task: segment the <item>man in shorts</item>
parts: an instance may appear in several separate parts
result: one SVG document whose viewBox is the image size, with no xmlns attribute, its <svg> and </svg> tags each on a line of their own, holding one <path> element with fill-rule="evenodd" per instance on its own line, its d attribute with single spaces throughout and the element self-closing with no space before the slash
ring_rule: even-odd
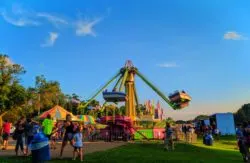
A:
<svg viewBox="0 0 250 163">
<path fill-rule="evenodd" d="M 60 157 L 61 159 L 63 154 L 64 149 L 68 142 L 69 141 L 72 147 L 73 145 L 73 140 L 72 142 L 74 131 L 74 125 L 71 120 L 71 115 L 69 114 L 66 115 L 66 120 L 64 122 L 65 133 L 64 134 L 61 148 Z"/>
<path fill-rule="evenodd" d="M 8 139 L 10 135 L 11 125 L 12 124 L 7 121 L 9 120 L 5 120 L 5 121 L 2 127 L 2 133 L 1 131 L 3 140 L 3 146 L 2 150 L 6 150 L 8 146 Z"/>
</svg>

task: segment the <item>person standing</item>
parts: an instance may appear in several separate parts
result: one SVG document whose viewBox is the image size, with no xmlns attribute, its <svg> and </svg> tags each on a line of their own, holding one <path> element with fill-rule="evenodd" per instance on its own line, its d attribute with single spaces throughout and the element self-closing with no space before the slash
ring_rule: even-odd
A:
<svg viewBox="0 0 250 163">
<path fill-rule="evenodd" d="M 250 160 L 250 155 L 249 151 L 250 143 L 250 126 L 248 122 L 243 122 L 243 133 L 244 149 L 244 155 L 242 152 L 243 156 L 244 158 L 245 156 L 244 160 Z"/>
<path fill-rule="evenodd" d="M 217 127 L 214 131 L 215 137 L 218 141 L 220 138 L 220 132 L 218 128 Z"/>
<path fill-rule="evenodd" d="M 165 133 L 165 139 L 164 146 L 165 144 L 164 149 L 165 150 L 169 150 L 170 147 L 173 151 L 174 150 L 174 146 L 173 135 L 173 130 L 168 122 L 167 124 L 166 122 Z"/>
<path fill-rule="evenodd" d="M 189 142 L 192 143 L 193 143 L 194 129 L 191 125 L 189 128 Z"/>
<path fill-rule="evenodd" d="M 80 160 L 82 163 L 83 159 L 83 141 L 82 130 L 82 126 L 78 126 L 76 130 L 76 132 L 73 137 L 73 145 L 74 149 L 73 154 L 73 160 L 76 160 L 76 155 L 77 153 L 79 157 L 80 155 Z"/>
<path fill-rule="evenodd" d="M 42 124 L 43 130 L 43 132 L 48 139 L 50 140 L 51 135 L 53 127 L 53 119 L 52 121 L 51 116 L 52 115 L 48 114 L 46 120 L 45 118 Z"/>
<path fill-rule="evenodd" d="M 10 134 L 11 127 L 11 123 L 7 122 L 9 121 L 7 120 L 6 119 L 2 127 L 2 133 L 1 131 L 2 135 L 3 142 L 3 146 L 2 150 L 6 150 L 8 147 L 8 141 Z"/>
<path fill-rule="evenodd" d="M 24 128 L 25 134 L 26 151 L 27 156 L 29 152 L 29 145 L 30 145 L 32 140 L 33 140 L 34 135 L 33 131 L 34 125 L 39 124 L 39 123 L 34 121 L 30 118 L 27 118 L 26 123 Z"/>
<path fill-rule="evenodd" d="M 186 143 L 187 141 L 187 130 L 188 130 L 186 125 L 184 125 L 182 131 L 183 129 L 184 135 L 184 139 Z"/>
<path fill-rule="evenodd" d="M 65 132 L 64 135 L 62 142 L 61 150 L 60 154 L 60 158 L 62 158 L 63 153 L 64 149 L 68 142 L 69 141 L 71 145 L 72 146 L 73 146 L 73 142 L 72 142 L 74 131 L 74 125 L 71 120 L 71 116 L 72 115 L 68 114 L 66 116 L 66 121 L 64 123 Z"/>
<path fill-rule="evenodd" d="M 18 156 L 19 146 L 21 150 L 24 155 L 26 155 L 26 154 L 24 150 L 24 146 L 23 141 L 24 135 L 25 119 L 23 116 L 16 124 L 15 126 L 16 128 L 15 132 L 16 136 L 16 146 L 15 148 L 16 156 Z"/>
</svg>

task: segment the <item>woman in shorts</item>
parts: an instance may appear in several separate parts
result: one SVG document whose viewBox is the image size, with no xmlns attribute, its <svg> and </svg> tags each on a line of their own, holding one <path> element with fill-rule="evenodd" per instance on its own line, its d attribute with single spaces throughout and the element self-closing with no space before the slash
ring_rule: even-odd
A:
<svg viewBox="0 0 250 163">
<path fill-rule="evenodd" d="M 64 149 L 68 142 L 68 140 L 73 147 L 73 142 L 72 142 L 74 131 L 74 125 L 71 120 L 71 116 L 72 115 L 68 114 L 66 116 L 66 121 L 64 123 L 65 133 L 63 137 L 61 149 L 60 156 L 61 159 L 63 154 Z"/>
</svg>

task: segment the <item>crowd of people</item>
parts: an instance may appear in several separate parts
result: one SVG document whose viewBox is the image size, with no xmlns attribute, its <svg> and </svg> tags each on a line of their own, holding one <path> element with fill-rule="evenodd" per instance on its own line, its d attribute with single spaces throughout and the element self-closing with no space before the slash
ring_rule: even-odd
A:
<svg viewBox="0 0 250 163">
<path fill-rule="evenodd" d="M 16 141 L 15 150 L 17 156 L 20 149 L 23 155 L 29 155 L 30 151 L 29 147 L 32 142 L 35 132 L 33 131 L 39 129 L 50 142 L 50 149 L 56 149 L 56 141 L 61 140 L 62 142 L 59 157 L 62 158 L 63 154 L 65 148 L 68 143 L 72 146 L 73 156 L 74 161 L 78 155 L 83 162 L 83 138 L 87 137 L 89 141 L 94 141 L 94 135 L 97 133 L 95 127 L 91 126 L 87 127 L 79 123 L 73 123 L 71 119 L 71 115 L 68 114 L 65 121 L 61 122 L 54 122 L 49 114 L 41 123 L 33 120 L 32 118 L 21 117 L 14 126 L 15 126 L 15 130 L 12 137 Z M 245 160 L 249 159 L 250 135 L 250 122 L 245 122 L 237 127 L 236 132 L 238 144 L 240 150 Z M 212 138 L 212 140 L 214 135 L 218 140 L 220 134 L 219 130 L 212 126 L 206 125 L 197 127 L 193 127 L 189 125 L 182 125 L 179 130 L 184 134 L 186 142 L 189 134 L 197 133 L 199 134 L 203 134 L 205 143 L 206 138 Z M 169 123 L 166 123 L 165 129 L 165 133 L 164 150 L 174 150 L 174 135 L 176 128 L 174 130 Z M 2 128 L 0 132 L 2 137 L 3 142 L 3 146 L 2 150 L 6 150 L 8 147 L 8 141 L 10 136 L 12 124 L 6 119 L 3 124 Z M 87 130 L 83 133 L 83 129 Z M 86 136 L 82 134 L 86 132 Z"/>
<path fill-rule="evenodd" d="M 61 139 L 62 143 L 59 157 L 62 158 L 64 149 L 69 142 L 73 149 L 73 159 L 74 161 L 78 155 L 83 162 L 83 131 L 84 127 L 86 128 L 89 140 L 93 140 L 92 136 L 96 129 L 92 126 L 87 127 L 79 123 L 73 123 L 71 119 L 71 114 L 67 114 L 65 122 L 59 123 L 60 122 L 55 123 L 49 114 L 41 123 L 33 120 L 32 118 L 21 117 L 14 126 L 15 126 L 15 130 L 12 136 L 13 140 L 16 140 L 15 151 L 17 156 L 21 152 L 24 156 L 30 155 L 30 151 L 29 147 L 31 144 L 35 134 L 34 130 L 38 130 L 43 133 L 45 137 L 47 137 L 50 142 L 50 149 L 56 149 L 56 141 Z M 10 137 L 11 129 L 12 124 L 5 119 L 1 132 L 3 141 L 3 146 L 2 150 L 6 150 L 8 147 L 8 141 Z"/>
</svg>

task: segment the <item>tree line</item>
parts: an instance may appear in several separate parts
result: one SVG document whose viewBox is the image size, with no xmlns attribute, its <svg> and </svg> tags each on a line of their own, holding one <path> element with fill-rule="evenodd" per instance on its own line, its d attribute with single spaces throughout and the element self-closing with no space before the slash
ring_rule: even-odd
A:
<svg viewBox="0 0 250 163">
<path fill-rule="evenodd" d="M 52 81 L 48 80 L 42 75 L 36 77 L 35 80 L 34 87 L 30 87 L 26 88 L 20 83 L 20 76 L 26 72 L 23 66 L 12 62 L 8 55 L 0 54 L 0 118 L 3 116 L 11 121 L 14 121 L 21 116 L 34 116 L 47 110 L 51 108 L 56 105 L 59 105 L 63 107 L 74 114 L 84 114 L 90 111 L 82 108 L 86 101 L 80 99 L 80 98 L 76 93 L 70 94 L 66 94 L 62 92 L 59 81 Z M 93 100 L 88 106 L 94 106 L 99 105 L 99 101 Z"/>
<path fill-rule="evenodd" d="M 243 123 L 244 122 L 249 122 L 250 120 L 250 103 L 249 103 L 242 105 L 237 111 L 233 113 L 234 117 L 235 125 L 239 125 Z M 197 121 L 207 119 L 209 119 L 209 115 L 199 115 L 192 120 L 193 121 Z M 185 123 L 188 123 L 185 121 L 180 121 L 182 120 L 176 122 L 181 124 Z"/>
</svg>

